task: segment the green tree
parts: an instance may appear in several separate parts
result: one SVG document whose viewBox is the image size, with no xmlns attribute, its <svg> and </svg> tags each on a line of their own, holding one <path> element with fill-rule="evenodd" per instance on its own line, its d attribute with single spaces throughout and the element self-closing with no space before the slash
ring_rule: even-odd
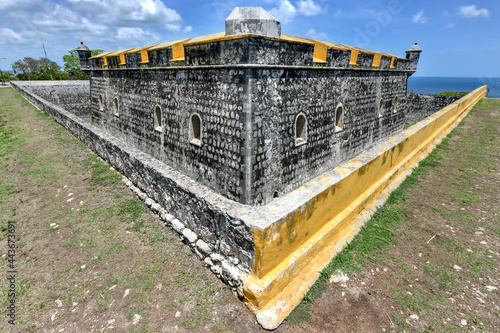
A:
<svg viewBox="0 0 500 333">
<path fill-rule="evenodd" d="M 21 60 L 19 60 L 13 63 L 12 66 L 14 72 L 20 80 L 50 80 L 52 76 L 56 80 L 67 80 L 69 77 L 69 75 L 61 70 L 61 67 L 55 62 L 47 58 L 34 59 L 30 57 L 26 57 Z"/>
<path fill-rule="evenodd" d="M 25 57 L 21 60 L 19 60 L 13 63 L 12 66 L 14 73 L 22 73 L 29 80 L 34 79 L 35 72 L 37 72 L 41 63 L 40 61 L 30 57 Z"/>
<path fill-rule="evenodd" d="M 76 77 L 80 79 L 88 79 L 88 77 L 81 71 L 80 66 L 80 62 L 78 54 L 76 50 L 71 50 L 68 54 L 63 56 L 64 67 L 64 71 L 71 76 Z M 103 50 L 92 50 L 91 52 L 91 56 L 94 56 L 99 54 L 103 52 Z"/>
</svg>

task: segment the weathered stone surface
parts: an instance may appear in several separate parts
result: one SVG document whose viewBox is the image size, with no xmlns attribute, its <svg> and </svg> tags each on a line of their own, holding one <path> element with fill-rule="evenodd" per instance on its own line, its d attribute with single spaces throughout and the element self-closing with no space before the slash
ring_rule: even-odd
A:
<svg viewBox="0 0 500 333">
<path fill-rule="evenodd" d="M 406 109 L 405 122 L 412 125 L 422 120 L 436 112 L 446 106 L 454 102 L 460 98 L 456 96 L 450 96 L 432 95 L 409 93 L 407 96 L 407 105 Z"/>
<path fill-rule="evenodd" d="M 225 21 L 225 31 L 226 36 L 233 36 L 249 34 L 257 35 L 274 38 L 280 38 L 281 34 L 281 23 L 261 7 L 236 7 Z"/>
<path fill-rule="evenodd" d="M 231 264 L 224 260 L 223 262 L 222 260 L 222 274 L 227 280 L 238 281 L 239 279 L 239 272 L 237 268 Z"/>
<path fill-rule="evenodd" d="M 273 201 L 276 192 L 280 196 L 399 131 L 403 129 L 406 106 L 406 72 L 371 70 L 344 70 L 309 68 L 219 68 L 215 66 L 209 68 L 145 70 L 141 72 L 115 71 L 97 71 L 93 72 L 92 103 L 96 104 L 99 94 L 104 96 L 104 112 L 93 108 L 92 118 L 95 125 L 187 175 L 195 181 L 207 186 L 230 199 L 244 203 L 260 205 Z M 298 113 L 303 113 L 307 120 L 307 144 L 295 148 L 294 125 Z M 191 144 L 189 139 L 190 117 L 194 112 L 200 116 L 203 135 L 198 146 Z M 153 111 L 157 105 L 162 109 L 164 129 L 160 132 L 154 130 Z M 344 113 L 342 131 L 335 131 L 335 110 L 341 105 Z M 119 95 L 128 97 L 120 100 L 120 113 L 118 117 L 113 114 L 113 99 Z M 205 218 L 206 214 L 199 214 L 203 225 L 210 229 L 214 223 Z M 399 99 L 398 112 L 393 112 L 395 96 Z M 378 115 L 379 102 L 383 99 L 382 116 Z M 342 62 L 350 59 L 344 53 Z M 189 225 L 201 222 L 188 221 Z M 212 231 L 205 234 L 211 238 Z"/>
<path fill-rule="evenodd" d="M 171 220 L 172 228 L 179 233 L 182 233 L 185 227 L 184 224 L 177 219 Z"/>
<path fill-rule="evenodd" d="M 152 211 L 156 213 L 158 213 L 160 211 L 161 207 L 158 203 L 153 203 L 151 206 Z"/>
<path fill-rule="evenodd" d="M 214 262 L 222 262 L 224 259 L 225 258 L 221 255 L 217 253 L 213 253 L 210 255 L 210 259 Z"/>
<path fill-rule="evenodd" d="M 66 110 L 87 121 L 91 120 L 90 90 L 90 85 L 89 81 L 30 81 L 30 90 L 48 101 L 60 106 Z"/>
<path fill-rule="evenodd" d="M 262 37 L 253 36 L 245 38 L 208 42 L 204 44 L 185 45 L 185 64 L 190 66 L 209 65 L 248 64 L 307 66 L 313 66 L 313 61 L 314 45 L 309 43 L 292 42 L 281 40 L 273 40 Z"/>
<path fill-rule="evenodd" d="M 198 237 L 193 231 L 187 228 L 186 228 L 182 230 L 182 235 L 191 243 L 197 242 L 196 241 Z"/>
<path fill-rule="evenodd" d="M 201 252 L 206 256 L 210 255 L 212 252 L 212 251 L 208 244 L 202 240 L 200 239 L 199 238 L 196 242 L 196 246 L 200 252 Z"/>
</svg>

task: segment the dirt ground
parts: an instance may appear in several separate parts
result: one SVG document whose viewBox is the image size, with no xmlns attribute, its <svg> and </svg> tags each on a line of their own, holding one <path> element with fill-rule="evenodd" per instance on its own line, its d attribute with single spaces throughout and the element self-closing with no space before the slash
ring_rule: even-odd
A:
<svg viewBox="0 0 500 333">
<path fill-rule="evenodd" d="M 256 322 L 254 316 L 238 298 L 202 264 L 200 260 L 120 181 L 121 177 L 66 131 L 30 105 L 11 88 L 0 90 L 0 239 L 2 253 L 2 301 L 0 326 L 2 331 L 43 332 L 265 332 Z M 500 101 L 489 99 L 482 102 L 437 150 L 436 161 L 399 203 L 403 218 L 390 229 L 392 236 L 385 246 L 363 260 L 358 270 L 345 270 L 348 280 L 324 283 L 321 291 L 313 300 L 305 302 L 275 332 L 346 332 L 475 331 L 498 332 L 500 325 L 500 222 L 499 120 Z M 15 327 L 8 323 L 9 273 L 14 267 L 16 298 Z M 15 239 L 15 255 L 8 252 L 8 241 Z"/>
</svg>

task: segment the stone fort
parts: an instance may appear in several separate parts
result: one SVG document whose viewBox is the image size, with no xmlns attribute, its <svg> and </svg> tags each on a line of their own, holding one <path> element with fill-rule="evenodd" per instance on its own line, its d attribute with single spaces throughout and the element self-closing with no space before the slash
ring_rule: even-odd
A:
<svg viewBox="0 0 500 333">
<path fill-rule="evenodd" d="M 236 7 L 225 23 L 225 32 L 190 39 L 103 53 L 92 57 L 89 48 L 82 44 L 77 48 L 82 69 L 90 75 L 90 83 L 68 83 L 14 84 L 15 88 L 107 160 L 126 177 L 125 181 L 177 232 L 212 271 L 234 288 L 256 314 L 259 322 L 267 329 L 276 328 L 302 298 L 329 260 L 353 237 L 376 206 L 438 139 L 461 118 L 481 95 L 484 89 L 458 101 L 455 97 L 419 95 L 407 93 L 407 79 L 416 72 L 421 50 L 415 42 L 403 57 L 328 42 L 282 34 L 280 22 L 259 7 Z"/>
</svg>

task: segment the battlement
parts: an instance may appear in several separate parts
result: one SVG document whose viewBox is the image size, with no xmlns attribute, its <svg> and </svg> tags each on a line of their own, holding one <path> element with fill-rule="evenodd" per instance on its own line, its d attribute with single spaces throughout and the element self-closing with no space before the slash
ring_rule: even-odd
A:
<svg viewBox="0 0 500 333">
<path fill-rule="evenodd" d="M 177 66 L 230 65 L 252 64 L 257 65 L 323 67 L 330 67 L 335 68 L 392 70 L 407 71 L 411 76 L 416 70 L 420 49 L 416 50 L 412 47 L 405 58 L 385 53 L 366 50 L 355 47 L 289 35 L 281 33 L 281 23 L 260 7 L 237 7 L 225 21 L 226 31 L 214 34 L 154 45 L 103 53 L 89 58 L 89 65 L 81 69 L 89 70 L 129 68 L 151 68 Z"/>
</svg>

